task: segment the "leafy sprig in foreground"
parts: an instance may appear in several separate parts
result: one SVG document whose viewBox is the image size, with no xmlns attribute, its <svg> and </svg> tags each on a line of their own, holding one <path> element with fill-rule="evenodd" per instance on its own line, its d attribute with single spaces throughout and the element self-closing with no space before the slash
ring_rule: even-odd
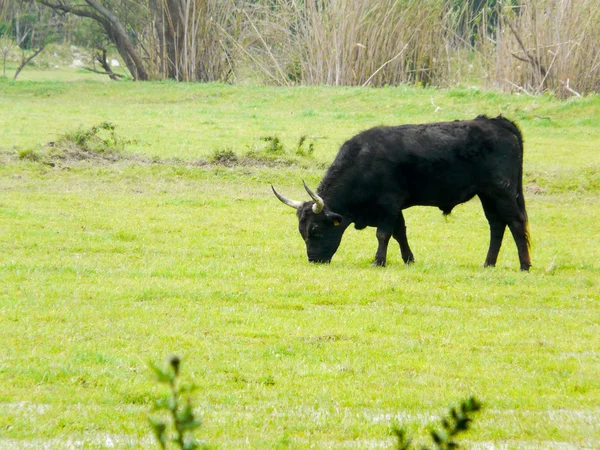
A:
<svg viewBox="0 0 600 450">
<path fill-rule="evenodd" d="M 468 430 L 470 425 L 473 420 L 472 414 L 479 411 L 483 405 L 473 397 L 464 400 L 458 408 L 452 407 L 449 411 L 448 417 L 441 418 L 442 430 L 434 429 L 430 432 L 430 436 L 437 450 L 447 450 L 456 449 L 460 447 L 457 441 L 455 440 L 458 435 Z M 396 450 L 410 450 L 414 448 L 411 438 L 407 436 L 405 429 L 400 427 L 394 426 L 392 432 L 398 440 Z M 421 446 L 421 450 L 429 450 L 429 447 Z"/>
<path fill-rule="evenodd" d="M 162 417 L 150 416 L 149 421 L 160 446 L 164 450 L 168 449 L 170 443 L 183 450 L 193 450 L 207 447 L 201 443 L 193 436 L 193 432 L 201 426 L 201 422 L 194 412 L 190 398 L 182 399 L 185 395 L 191 393 L 196 387 L 192 385 L 183 385 L 179 383 L 179 375 L 181 360 L 178 356 L 171 356 L 168 367 L 164 369 L 152 363 L 151 365 L 159 382 L 168 385 L 170 389 L 169 395 L 156 401 L 154 407 L 154 411 L 167 411 Z"/>
</svg>

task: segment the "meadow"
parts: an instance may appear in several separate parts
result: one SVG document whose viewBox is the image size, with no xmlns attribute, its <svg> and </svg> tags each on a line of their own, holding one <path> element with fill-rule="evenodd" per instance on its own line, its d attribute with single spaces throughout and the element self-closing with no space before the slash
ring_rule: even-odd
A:
<svg viewBox="0 0 600 450">
<path fill-rule="evenodd" d="M 193 398 L 204 424 L 196 435 L 214 448 L 393 448 L 392 425 L 401 424 L 420 439 L 450 405 L 473 394 L 485 405 L 464 441 L 467 447 L 485 449 L 598 448 L 600 434 L 600 96 L 559 101 L 550 96 L 508 95 L 466 87 L 445 90 L 405 87 L 390 88 L 272 87 L 208 84 L 107 82 L 101 78 L 56 80 L 33 71 L 17 82 L 0 81 L 0 448 L 154 448 L 147 418 L 154 400 L 165 395 L 148 366 L 176 352 L 183 357 L 182 378 L 197 385 Z M 525 180 L 534 266 L 528 274 L 519 272 L 515 245 L 507 232 L 496 269 L 482 268 L 488 242 L 487 222 L 477 198 L 456 208 L 448 219 L 434 208 L 411 208 L 405 212 L 409 239 L 417 262 L 405 267 L 396 245 L 390 245 L 387 268 L 370 267 L 376 247 L 375 230 L 348 230 L 330 266 L 309 265 L 294 213 L 272 195 L 270 184 L 291 198 L 306 199 L 301 179 L 314 188 L 344 140 L 368 126 L 471 118 L 482 113 L 507 115 L 521 126 L 525 139 Z M 110 159 L 62 158 L 55 145 L 65 134 L 111 121 L 123 148 Z"/>
</svg>

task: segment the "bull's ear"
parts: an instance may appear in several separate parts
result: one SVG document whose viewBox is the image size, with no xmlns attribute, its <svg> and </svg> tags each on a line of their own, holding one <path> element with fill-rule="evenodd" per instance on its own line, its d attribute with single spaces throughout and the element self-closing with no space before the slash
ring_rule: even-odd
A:
<svg viewBox="0 0 600 450">
<path fill-rule="evenodd" d="M 335 213 L 329 213 L 328 216 L 329 219 L 334 226 L 340 226 L 343 220 L 343 216 L 340 215 Z"/>
</svg>

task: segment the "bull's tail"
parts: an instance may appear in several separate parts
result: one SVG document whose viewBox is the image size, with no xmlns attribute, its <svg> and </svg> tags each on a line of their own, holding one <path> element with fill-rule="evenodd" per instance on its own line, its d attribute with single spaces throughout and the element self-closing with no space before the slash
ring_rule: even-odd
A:
<svg viewBox="0 0 600 450">
<path fill-rule="evenodd" d="M 526 211 L 524 195 L 523 190 L 523 166 L 521 160 L 521 164 L 519 170 L 519 175 L 517 189 L 517 205 L 520 213 L 524 220 L 525 226 L 525 237 L 528 248 L 532 247 L 531 246 L 527 212 Z"/>
<path fill-rule="evenodd" d="M 519 163 L 519 170 L 517 183 L 517 206 L 519 210 L 519 213 L 524 220 L 525 224 L 525 236 L 528 248 L 530 245 L 530 238 L 528 226 L 528 219 L 525 205 L 525 201 L 523 191 L 523 158 L 524 150 L 522 133 L 516 124 L 500 115 L 493 120 L 495 121 L 504 128 L 512 133 L 518 139 Z"/>
</svg>

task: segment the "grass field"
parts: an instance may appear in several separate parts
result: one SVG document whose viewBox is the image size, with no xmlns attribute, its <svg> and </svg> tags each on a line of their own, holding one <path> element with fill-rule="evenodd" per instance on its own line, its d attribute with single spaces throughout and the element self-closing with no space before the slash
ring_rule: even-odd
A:
<svg viewBox="0 0 600 450">
<path fill-rule="evenodd" d="M 465 442 L 472 449 L 562 449 L 599 448 L 600 436 L 600 96 L 560 102 L 550 97 L 512 96 L 466 88 L 447 90 L 403 88 L 304 88 L 49 80 L 29 76 L 16 83 L 0 83 L 0 448 L 153 448 L 147 417 L 154 399 L 166 394 L 153 378 L 147 362 L 162 362 L 171 352 L 183 356 L 183 379 L 199 385 L 193 399 L 204 422 L 197 436 L 215 448 L 393 448 L 392 424 L 404 424 L 413 435 L 463 398 L 473 394 L 485 404 Z M 534 265 L 530 273 L 519 273 L 515 244 L 507 233 L 497 268 L 482 269 L 488 242 L 487 223 L 477 199 L 458 207 L 447 220 L 434 208 L 412 208 L 404 213 L 416 264 L 403 265 L 396 245 L 390 247 L 387 269 L 369 267 L 376 248 L 375 230 L 348 230 L 330 266 L 308 265 L 294 214 L 271 195 L 271 182 L 291 198 L 305 199 L 301 179 L 315 187 L 343 140 L 368 126 L 471 118 L 480 113 L 503 114 L 519 122 L 525 137 L 525 179 Z M 113 162 L 51 158 L 52 148 L 43 146 L 80 127 L 86 129 L 107 120 L 113 123 L 126 148 Z M 228 165 L 207 164 L 218 154 L 230 151 L 249 158 Z M 301 135 L 315 146 L 311 155 L 297 155 L 296 146 Z M 276 138 L 283 144 L 274 150 L 264 138 Z"/>
</svg>

